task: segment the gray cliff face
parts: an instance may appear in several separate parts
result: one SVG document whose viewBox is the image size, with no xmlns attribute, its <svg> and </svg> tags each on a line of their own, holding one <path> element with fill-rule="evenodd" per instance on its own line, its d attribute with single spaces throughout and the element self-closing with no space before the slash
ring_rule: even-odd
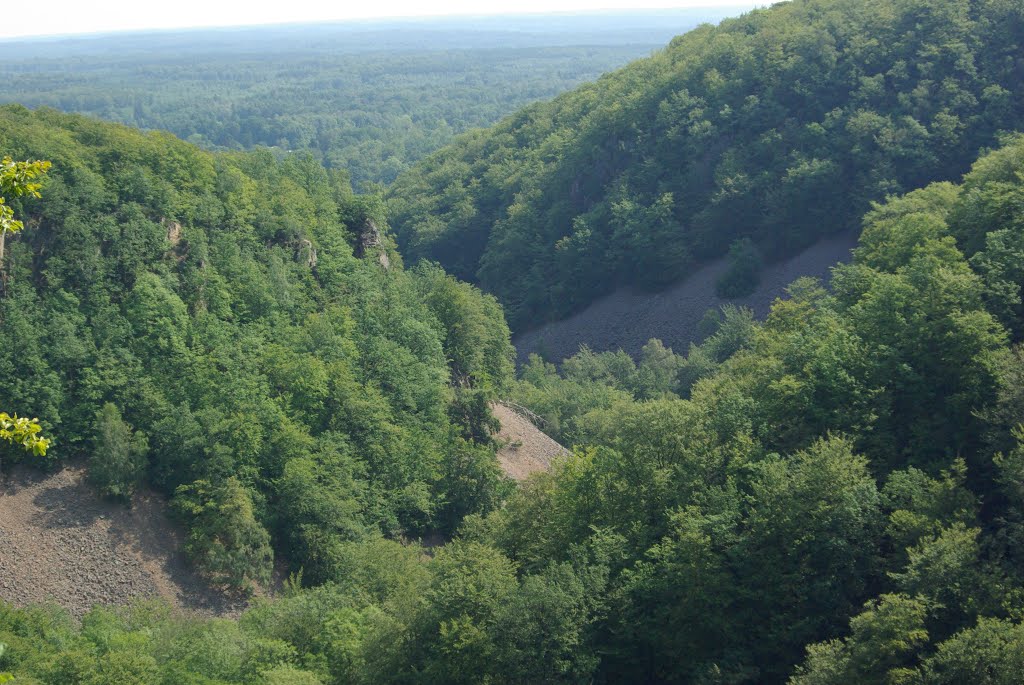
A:
<svg viewBox="0 0 1024 685">
<path fill-rule="evenodd" d="M 160 223 L 166 228 L 167 234 L 167 239 L 172 248 L 176 248 L 180 242 L 182 237 L 182 227 L 180 223 L 175 221 L 162 218 Z"/>
</svg>

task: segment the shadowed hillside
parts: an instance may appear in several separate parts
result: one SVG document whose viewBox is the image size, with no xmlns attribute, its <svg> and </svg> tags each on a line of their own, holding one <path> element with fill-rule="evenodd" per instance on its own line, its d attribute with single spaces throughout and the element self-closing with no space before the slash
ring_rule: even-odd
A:
<svg viewBox="0 0 1024 685">
<path fill-rule="evenodd" d="M 558 362 L 577 353 L 583 344 L 596 352 L 621 349 L 635 357 L 651 338 L 658 338 L 667 346 L 683 354 L 691 342 L 699 342 L 698 325 L 706 312 L 728 303 L 750 308 L 759 319 L 767 314 L 773 301 L 785 295 L 785 288 L 794 280 L 802 276 L 812 276 L 828 281 L 831 266 L 849 261 L 851 249 L 856 245 L 856 234 L 850 232 L 822 241 L 791 258 L 764 268 L 756 292 L 741 298 L 726 301 L 715 293 L 715 282 L 728 265 L 724 258 L 693 271 L 690 276 L 658 294 L 623 288 L 594 302 L 582 311 L 567 318 L 518 335 L 513 338 L 520 364 L 525 363 L 530 354 L 536 353 L 550 361 Z"/>
</svg>

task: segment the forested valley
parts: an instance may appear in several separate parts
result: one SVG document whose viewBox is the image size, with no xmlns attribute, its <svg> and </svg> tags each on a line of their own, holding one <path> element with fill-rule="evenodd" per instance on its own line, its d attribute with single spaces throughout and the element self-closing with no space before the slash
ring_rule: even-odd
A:
<svg viewBox="0 0 1024 685">
<path fill-rule="evenodd" d="M 58 607 L 0 604 L 0 681 L 56 684 L 639 683 L 788 683 L 792 685 L 1018 683 L 1024 662 L 1024 282 L 1024 7 L 1016 0 L 796 0 L 685 34 L 652 57 L 453 142 L 380 192 L 353 193 L 350 175 L 311 152 L 209 151 L 174 137 L 46 108 L 0 107 L 4 236 L 0 273 L 0 409 L 24 418 L 0 417 L 1 465 L 84 463 L 96 491 L 127 504 L 138 488 L 153 488 L 169 501 L 191 560 L 211 582 L 256 596 L 239 618 L 195 616 L 154 600 L 94 609 L 78 621 Z M 861 232 L 851 263 L 835 266 L 829 284 L 798 278 L 762 321 L 740 306 L 708 311 L 689 350 L 673 350 L 652 339 L 638 355 L 584 350 L 565 361 L 534 357 L 516 371 L 509 328 L 563 315 L 619 283 L 655 288 L 712 256 L 731 252 L 733 267 L 719 289 L 743 293 L 765 261 L 852 226 Z M 520 483 L 505 477 L 496 458 L 495 401 L 520 408 L 572 452 Z M 276 568 L 288 578 L 273 597 L 262 593 Z"/>
</svg>

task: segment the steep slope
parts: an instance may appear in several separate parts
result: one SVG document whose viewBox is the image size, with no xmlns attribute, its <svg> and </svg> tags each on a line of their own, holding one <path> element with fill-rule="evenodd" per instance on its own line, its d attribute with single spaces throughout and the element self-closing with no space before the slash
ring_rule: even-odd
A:
<svg viewBox="0 0 1024 685">
<path fill-rule="evenodd" d="M 534 352 L 555 363 L 576 354 L 583 345 L 595 352 L 623 350 L 635 358 L 652 337 L 680 353 L 685 353 L 690 343 L 699 340 L 699 324 L 707 311 L 729 304 L 750 308 L 758 318 L 764 318 L 776 298 L 784 297 L 787 286 L 799 277 L 808 276 L 828 281 L 833 265 L 850 261 L 851 250 L 856 244 L 856 232 L 848 232 L 822 241 L 792 257 L 766 267 L 754 294 L 728 301 L 715 294 L 715 282 L 728 265 L 722 258 L 699 269 L 690 276 L 658 293 L 653 293 L 626 287 L 595 301 L 579 312 L 559 321 L 548 323 L 513 337 L 519 363 L 525 363 Z"/>
<path fill-rule="evenodd" d="M 125 683 L 413 683 L 422 684 L 625 683 L 847 685 L 851 683 L 1006 684 L 1019 682 L 1024 651 L 1024 432 L 1024 350 L 1010 343 L 1024 339 L 1024 136 L 981 158 L 963 184 L 938 183 L 882 203 L 866 215 L 854 260 L 833 270 L 831 294 L 805 278 L 759 323 L 731 308 L 711 337 L 683 359 L 651 344 L 638 366 L 624 353 L 584 354 L 560 367 L 530 363 L 521 381 L 575 422 L 580 450 L 551 475 L 535 477 L 484 516 L 469 516 L 459 535 L 427 555 L 422 548 L 312 524 L 350 515 L 351 502 L 329 498 L 347 484 L 327 481 L 344 459 L 290 459 L 280 483 L 289 487 L 265 509 L 303 520 L 285 529 L 305 542 L 332 539 L 307 558 L 333 581 L 316 587 L 290 587 L 272 602 L 257 603 L 238 621 L 186 616 L 148 606 L 126 611 L 94 610 L 78 625 L 44 610 L 0 605 L 0 668 L 24 683 L 118 685 Z M 462 455 L 443 464 L 454 473 L 450 493 L 480 492 L 474 472 L 487 464 Z M 448 350 L 479 348 L 455 325 Z M 353 411 L 366 411 L 357 394 L 347 396 Z"/>
<path fill-rule="evenodd" d="M 469 134 L 399 178 L 390 191 L 393 223 L 406 256 L 436 260 L 461 279 L 471 279 L 500 298 L 516 331 L 565 315 L 624 284 L 657 289 L 690 275 L 741 237 L 752 237 L 770 262 L 796 253 L 824 236 L 851 229 L 871 201 L 939 179 L 955 179 L 965 172 L 981 147 L 994 145 L 998 132 L 1024 126 L 1024 6 L 999 0 L 796 0 L 693 31 L 673 40 L 665 50 L 547 103 L 531 106 L 490 129 Z"/>
<path fill-rule="evenodd" d="M 168 522 L 165 500 L 151 492 L 136 494 L 131 508 L 103 500 L 84 482 L 85 474 L 81 468 L 67 468 L 49 476 L 21 469 L 11 478 L 0 481 L 0 599 L 18 605 L 53 602 L 79 618 L 96 604 L 121 605 L 143 598 L 159 598 L 177 607 L 220 615 L 238 613 L 244 606 L 244 601 L 213 589 L 189 566 L 181 549 L 182 533 Z"/>
<path fill-rule="evenodd" d="M 522 480 L 534 473 L 544 471 L 550 468 L 553 459 L 568 453 L 566 449 L 541 431 L 526 415 L 524 410 L 515 408 L 507 404 L 497 403 L 492 406 L 493 415 L 501 423 L 501 429 L 496 436 L 501 446 L 496 455 L 504 472 L 510 477 L 516 480 Z"/>
</svg>

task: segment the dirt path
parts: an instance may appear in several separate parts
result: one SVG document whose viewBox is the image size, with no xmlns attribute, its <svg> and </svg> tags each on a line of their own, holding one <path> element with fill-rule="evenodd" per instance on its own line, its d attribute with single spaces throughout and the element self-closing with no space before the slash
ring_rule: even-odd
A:
<svg viewBox="0 0 1024 685">
<path fill-rule="evenodd" d="M 576 353 L 584 343 L 596 352 L 621 348 L 635 357 L 650 338 L 657 338 L 680 354 L 685 354 L 691 341 L 695 340 L 697 326 L 707 310 L 729 303 L 716 295 L 714 284 L 727 265 L 724 259 L 699 269 L 687 278 L 658 293 L 639 292 L 631 289 L 622 289 L 596 301 L 584 310 L 570 317 L 515 336 L 513 340 L 518 352 L 519 364 L 525 363 L 530 353 L 538 353 L 549 361 L 560 362 Z M 760 285 L 753 295 L 730 302 L 752 309 L 759 318 L 766 315 L 773 301 L 784 294 L 785 288 L 799 276 L 812 276 L 827 280 L 830 268 L 836 263 L 850 261 L 850 251 L 856 244 L 858 232 L 850 232 L 820 242 L 788 260 L 767 266 L 763 271 Z"/>
<path fill-rule="evenodd" d="M 527 418 L 513 409 L 503 404 L 493 404 L 491 408 L 494 415 L 501 423 L 501 430 L 496 437 L 504 446 L 496 453 L 500 464 L 507 475 L 516 480 L 523 480 L 533 473 L 549 469 L 553 459 L 569 453 L 564 447 L 542 432 Z"/>
<path fill-rule="evenodd" d="M 52 601 L 79 618 L 95 604 L 120 605 L 141 597 L 160 597 L 179 607 L 217 615 L 236 615 L 244 603 L 216 591 L 193 573 L 180 550 L 180 533 L 167 519 L 165 502 L 152 492 L 137 495 L 131 509 L 99 499 L 84 481 L 84 469 L 69 467 L 54 474 L 42 474 L 22 468 L 7 477 L 0 476 L 0 599 L 18 605 Z"/>
</svg>

